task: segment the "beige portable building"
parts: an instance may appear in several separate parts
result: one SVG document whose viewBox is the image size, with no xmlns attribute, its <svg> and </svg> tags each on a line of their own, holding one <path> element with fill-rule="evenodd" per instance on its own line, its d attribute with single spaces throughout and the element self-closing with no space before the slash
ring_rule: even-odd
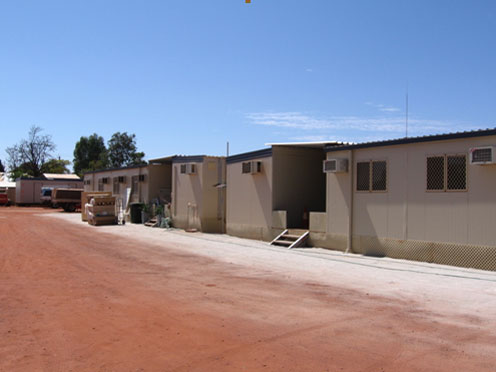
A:
<svg viewBox="0 0 496 372">
<path fill-rule="evenodd" d="M 34 178 L 32 177 L 21 177 L 16 180 L 16 204 L 20 205 L 37 204 L 41 204 L 41 187 L 66 188 L 76 188 L 83 189 L 83 182 L 76 174 L 56 174 L 46 173 L 39 177 Z"/>
<path fill-rule="evenodd" d="M 128 189 L 130 193 L 130 202 L 139 202 L 148 203 L 155 199 L 159 199 L 164 203 L 170 202 L 171 198 L 171 160 L 167 161 L 165 158 L 158 162 L 151 160 L 149 164 L 140 165 L 117 168 L 86 172 L 84 175 L 84 191 L 101 191 L 112 192 L 112 195 L 121 198 L 124 209 L 127 205 Z"/>
<path fill-rule="evenodd" d="M 231 156 L 227 158 L 227 234 L 236 236 L 269 241 L 286 229 L 308 229 L 310 212 L 325 212 L 326 179 L 322 171 L 322 163 L 325 158 L 324 147 L 326 143 L 307 143 L 271 144 L 270 148 Z"/>
<path fill-rule="evenodd" d="M 194 229 L 205 232 L 216 233 L 224 233 L 225 227 L 225 157 L 201 156 L 176 156 L 172 158 L 172 218 L 174 227 L 186 229 Z"/>
<path fill-rule="evenodd" d="M 327 192 L 326 213 L 310 213 L 310 234 L 312 244 L 337 250 L 484 269 L 496 270 L 496 129 L 348 145 L 327 148 Z"/>
</svg>

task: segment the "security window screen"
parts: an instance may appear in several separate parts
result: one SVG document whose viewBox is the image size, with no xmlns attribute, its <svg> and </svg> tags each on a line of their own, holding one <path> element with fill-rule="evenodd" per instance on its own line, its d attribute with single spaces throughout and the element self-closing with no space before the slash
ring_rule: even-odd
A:
<svg viewBox="0 0 496 372">
<path fill-rule="evenodd" d="M 387 191 L 387 161 L 369 161 L 367 162 L 357 162 L 357 182 L 356 186 L 358 191 Z"/>
<path fill-rule="evenodd" d="M 370 162 L 358 162 L 357 165 L 357 179 L 356 183 L 357 191 L 369 191 L 370 189 Z"/>
<path fill-rule="evenodd" d="M 372 161 L 372 191 L 385 191 L 387 183 L 387 170 L 386 161 Z"/>
<path fill-rule="evenodd" d="M 447 156 L 447 190 L 466 190 L 466 159 L 465 155 L 458 155 L 456 156 Z"/>
<path fill-rule="evenodd" d="M 427 157 L 427 190 L 444 190 L 444 186 L 445 182 L 444 178 L 445 158 L 444 156 L 437 156 L 433 157 Z"/>
<path fill-rule="evenodd" d="M 427 191 L 465 191 L 467 188 L 467 178 L 466 155 L 445 155 L 441 156 L 427 157 Z"/>
<path fill-rule="evenodd" d="M 251 173 L 251 163 L 249 162 L 243 162 L 242 165 L 242 173 L 244 174 Z"/>
</svg>

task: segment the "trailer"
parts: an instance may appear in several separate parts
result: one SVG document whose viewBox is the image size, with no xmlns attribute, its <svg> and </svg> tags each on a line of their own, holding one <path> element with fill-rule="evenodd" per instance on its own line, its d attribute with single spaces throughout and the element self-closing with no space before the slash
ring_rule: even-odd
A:
<svg viewBox="0 0 496 372">
<path fill-rule="evenodd" d="M 56 206 L 62 208 L 67 212 L 73 212 L 77 210 L 81 210 L 81 197 L 83 189 L 58 188 L 57 188 L 52 191 L 52 195 L 51 200 L 52 206 Z"/>
<path fill-rule="evenodd" d="M 16 193 L 15 202 L 19 205 L 34 205 L 42 203 L 42 188 L 70 188 L 83 189 L 83 182 L 77 175 L 65 174 L 59 175 L 49 174 L 45 174 L 40 177 L 21 177 L 16 180 Z"/>
</svg>

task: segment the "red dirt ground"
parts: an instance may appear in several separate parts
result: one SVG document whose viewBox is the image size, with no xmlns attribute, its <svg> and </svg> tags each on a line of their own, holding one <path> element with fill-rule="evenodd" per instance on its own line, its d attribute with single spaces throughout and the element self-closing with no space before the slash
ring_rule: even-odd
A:
<svg viewBox="0 0 496 372">
<path fill-rule="evenodd" d="M 293 278 L 289 281 L 272 273 L 248 269 L 153 245 L 145 246 L 95 230 L 91 237 L 77 225 L 38 215 L 47 209 L 0 208 L 0 371 L 492 371 L 496 370 L 495 338 L 473 315 L 441 322 L 414 302 L 401 302 Z"/>
</svg>

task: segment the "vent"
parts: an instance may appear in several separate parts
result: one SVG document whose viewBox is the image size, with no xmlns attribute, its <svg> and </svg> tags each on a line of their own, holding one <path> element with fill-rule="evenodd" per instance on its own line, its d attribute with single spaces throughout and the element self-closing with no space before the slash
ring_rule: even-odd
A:
<svg viewBox="0 0 496 372">
<path fill-rule="evenodd" d="M 254 174 L 261 173 L 261 162 L 259 161 L 250 161 L 248 162 L 243 162 L 242 165 L 242 173 L 245 174 Z"/>
<path fill-rule="evenodd" d="M 489 164 L 493 164 L 495 163 L 494 158 L 494 148 L 493 146 L 490 146 L 486 147 L 470 148 L 470 164 L 482 165 Z"/>
<path fill-rule="evenodd" d="M 323 172 L 326 173 L 330 173 L 347 172 L 348 170 L 348 159 L 327 159 L 329 160 L 324 160 L 323 165 Z"/>
<path fill-rule="evenodd" d="M 181 164 L 180 167 L 180 173 L 183 174 L 196 174 L 196 164 L 192 163 L 189 163 L 185 164 Z"/>
</svg>

